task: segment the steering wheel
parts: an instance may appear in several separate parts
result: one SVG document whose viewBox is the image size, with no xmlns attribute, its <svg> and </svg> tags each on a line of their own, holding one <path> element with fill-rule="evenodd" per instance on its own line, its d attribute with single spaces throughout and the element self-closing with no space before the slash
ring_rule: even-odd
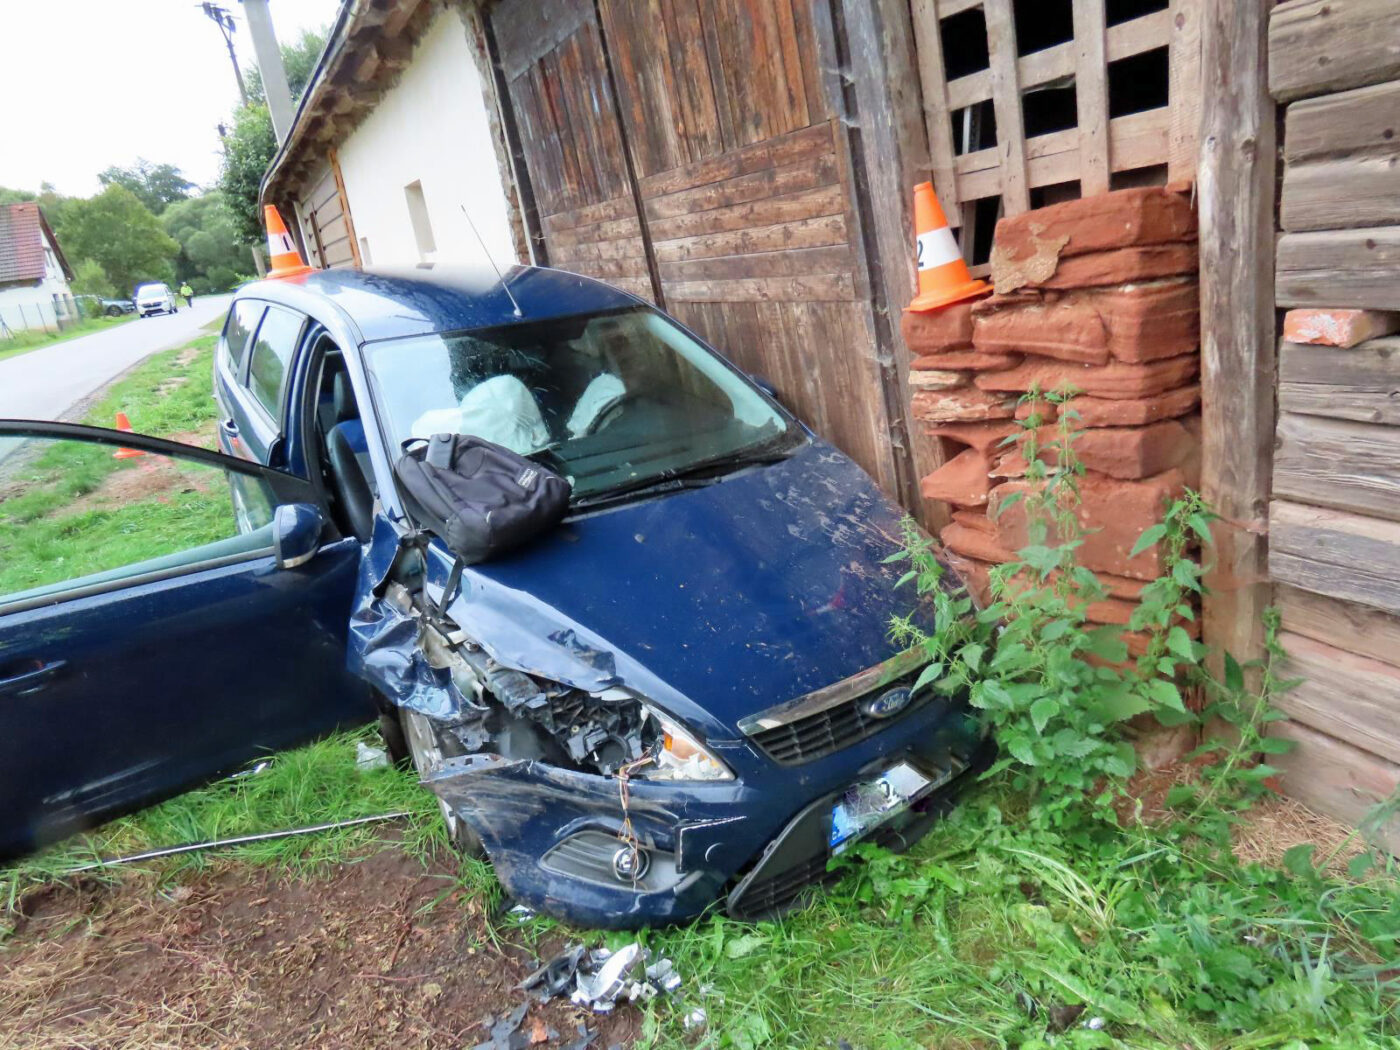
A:
<svg viewBox="0 0 1400 1050">
<path fill-rule="evenodd" d="M 624 392 L 593 419 L 581 436 L 592 436 L 613 423 L 620 415 L 623 408 L 639 400 L 639 395 L 632 392 Z"/>
</svg>

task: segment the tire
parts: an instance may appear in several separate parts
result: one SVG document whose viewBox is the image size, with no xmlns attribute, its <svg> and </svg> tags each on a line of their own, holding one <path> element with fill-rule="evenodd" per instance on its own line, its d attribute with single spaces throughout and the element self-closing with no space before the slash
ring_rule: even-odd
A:
<svg viewBox="0 0 1400 1050">
<path fill-rule="evenodd" d="M 121 308 L 113 306 L 114 307 L 109 307 L 105 310 L 105 314 L 110 317 L 120 316 L 122 312 Z"/>
<path fill-rule="evenodd" d="M 441 760 L 443 753 L 437 739 L 437 735 L 430 720 L 420 713 L 399 708 L 399 721 L 404 739 L 415 769 L 421 774 L 429 767 Z M 439 806 L 447 831 L 449 841 L 454 850 L 466 858 L 487 859 L 483 844 L 474 831 L 458 818 L 448 805 L 439 798 Z"/>
</svg>

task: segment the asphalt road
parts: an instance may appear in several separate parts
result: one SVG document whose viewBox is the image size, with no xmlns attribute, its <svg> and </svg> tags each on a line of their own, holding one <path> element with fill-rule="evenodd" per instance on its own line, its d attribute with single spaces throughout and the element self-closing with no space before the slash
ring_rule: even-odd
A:
<svg viewBox="0 0 1400 1050">
<path fill-rule="evenodd" d="M 0 418 L 63 419 L 67 411 L 115 377 L 154 352 L 180 345 L 196 336 L 203 325 L 226 312 L 231 295 L 198 297 L 193 307 L 182 308 L 175 314 L 136 319 L 122 325 L 0 361 Z"/>
</svg>

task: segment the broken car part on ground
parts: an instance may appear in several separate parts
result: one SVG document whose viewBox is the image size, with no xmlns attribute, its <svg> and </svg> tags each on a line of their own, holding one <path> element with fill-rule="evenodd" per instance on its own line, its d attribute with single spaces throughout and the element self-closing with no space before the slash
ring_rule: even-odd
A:
<svg viewBox="0 0 1400 1050">
<path fill-rule="evenodd" d="M 750 380 L 664 314 L 626 294 L 576 275 L 518 267 L 501 280 L 435 271 L 431 276 L 333 271 L 246 286 L 234 300 L 216 358 L 216 393 L 228 417 L 219 434 L 233 478 L 244 545 L 265 534 L 270 550 L 248 604 L 281 595 L 277 616 L 314 616 L 320 641 L 305 648 L 298 674 L 371 686 L 390 731 L 440 801 L 456 845 L 488 855 L 508 893 L 533 907 L 580 923 L 617 928 L 692 918 L 719 900 L 737 917 L 774 915 L 827 878 L 828 858 L 860 837 L 899 847 L 913 841 L 942 811 L 956 780 L 982 760 L 983 739 L 964 698 L 914 688 L 925 659 L 890 642 L 890 619 L 911 612 L 913 593 L 896 589 L 901 514 L 850 459 L 815 437 Z M 469 565 L 414 512 L 394 472 L 404 449 L 438 433 L 482 437 L 520 458 L 522 490 L 542 471 L 567 479 L 573 496 L 564 521 L 529 543 Z M 329 710 L 245 663 L 239 685 L 276 694 L 300 733 L 328 720 Z M 275 339 L 286 341 L 279 390 L 250 362 Z M 327 601 L 296 608 L 295 592 L 319 582 Z M 254 732 L 229 744 L 257 746 Z M 347 596 L 337 615 L 330 591 Z"/>
</svg>

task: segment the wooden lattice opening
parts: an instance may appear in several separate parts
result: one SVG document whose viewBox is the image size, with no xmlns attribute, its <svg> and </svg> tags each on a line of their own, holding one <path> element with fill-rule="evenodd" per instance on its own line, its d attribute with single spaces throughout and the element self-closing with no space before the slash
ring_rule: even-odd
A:
<svg viewBox="0 0 1400 1050">
<path fill-rule="evenodd" d="M 961 226 L 964 255 L 975 268 L 986 264 L 993 226 L 997 217 L 1126 186 L 1158 184 L 1194 177 L 1199 96 L 1199 0 L 911 0 L 934 183 L 952 225 Z"/>
</svg>

